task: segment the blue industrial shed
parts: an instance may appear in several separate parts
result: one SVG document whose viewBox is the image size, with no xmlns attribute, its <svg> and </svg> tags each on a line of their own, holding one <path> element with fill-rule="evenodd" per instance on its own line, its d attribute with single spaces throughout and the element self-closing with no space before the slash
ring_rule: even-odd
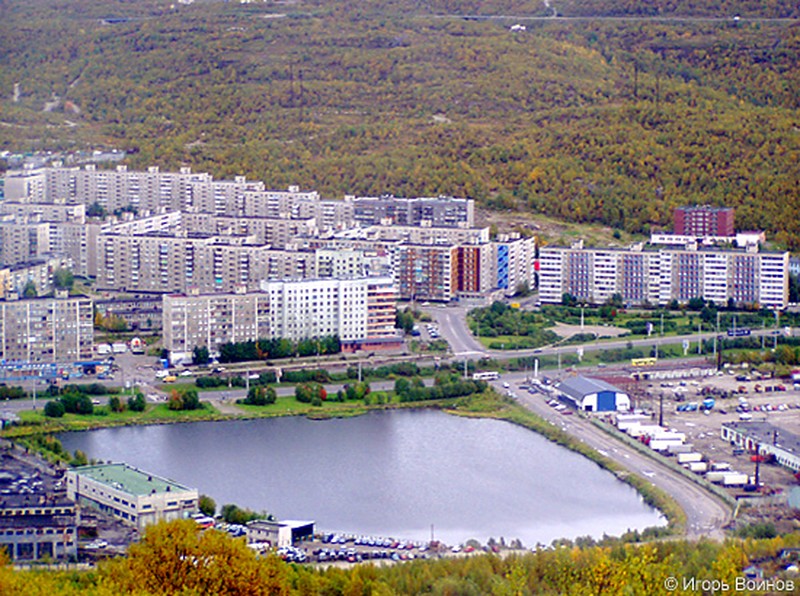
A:
<svg viewBox="0 0 800 596">
<path fill-rule="evenodd" d="M 608 412 L 613 411 L 626 411 L 630 409 L 630 398 L 626 392 L 602 380 L 580 376 L 576 376 L 561 381 L 554 386 L 564 398 L 572 402 L 576 408 L 586 411 Z"/>
</svg>

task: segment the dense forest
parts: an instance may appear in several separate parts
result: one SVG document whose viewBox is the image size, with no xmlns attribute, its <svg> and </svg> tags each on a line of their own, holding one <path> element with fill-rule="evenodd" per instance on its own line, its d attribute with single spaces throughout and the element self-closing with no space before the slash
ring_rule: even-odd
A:
<svg viewBox="0 0 800 596">
<path fill-rule="evenodd" d="M 308 1 L 256 3 L 201 2 L 185 5 L 149 0 L 130 2 L 99 0 L 90 4 L 57 0 L 7 0 L 0 14 L 0 150 L 124 148 L 133 167 L 188 165 L 222 178 L 243 174 L 277 189 L 295 183 L 335 199 L 345 194 L 450 195 L 471 197 L 489 207 L 541 213 L 577 222 L 597 222 L 636 233 L 669 226 L 673 207 L 693 203 L 735 206 L 739 229 L 764 229 L 783 246 L 800 250 L 800 9 L 795 1 L 668 2 L 615 0 L 550 2 L 385 0 L 366 3 Z"/>
<path fill-rule="evenodd" d="M 80 572 L 15 572 L 0 560 L 0 593 L 57 596 L 75 594 L 118 595 L 122 594 L 307 595 L 365 595 L 422 594 L 470 596 L 548 594 L 568 595 L 633 594 L 786 593 L 798 593 L 800 580 L 785 568 L 796 561 L 797 535 L 767 539 L 739 539 L 721 543 L 674 541 L 646 545 L 578 546 L 567 545 L 503 557 L 487 555 L 410 562 L 389 567 L 366 564 L 347 569 L 337 568 L 320 569 L 284 563 L 275 556 L 259 558 L 240 540 L 214 530 L 200 532 L 192 520 L 149 527 L 142 541 L 131 546 L 129 556 L 102 562 L 97 570 Z M 743 570 L 752 565 L 762 575 L 760 579 L 748 579 Z M 772 588 L 757 588 L 767 581 Z"/>
</svg>

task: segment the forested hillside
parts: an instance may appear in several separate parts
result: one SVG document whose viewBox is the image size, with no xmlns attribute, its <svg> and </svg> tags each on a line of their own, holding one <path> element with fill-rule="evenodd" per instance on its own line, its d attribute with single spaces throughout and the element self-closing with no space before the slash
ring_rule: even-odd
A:
<svg viewBox="0 0 800 596">
<path fill-rule="evenodd" d="M 132 167 L 189 165 L 222 178 L 242 174 L 276 188 L 295 183 L 334 198 L 345 194 L 450 195 L 473 197 L 485 205 L 543 213 L 579 222 L 595 221 L 636 233 L 669 225 L 674 206 L 694 203 L 736 206 L 738 228 L 762 228 L 786 247 L 800 249 L 800 31 L 797 2 L 672 2 L 638 1 L 492 2 L 389 0 L 359 3 L 308 1 L 248 4 L 201 1 L 188 6 L 151 1 L 6 0 L 0 14 L 0 149 L 13 150 L 114 147 L 129 150 Z M 527 29 L 512 32 L 509 26 L 520 23 Z"/>
<path fill-rule="evenodd" d="M 484 555 L 410 562 L 392 566 L 358 565 L 349 569 L 333 567 L 326 569 L 284 563 L 275 556 L 257 558 L 242 539 L 234 539 L 213 529 L 200 534 L 193 520 L 149 526 L 142 541 L 130 547 L 128 556 L 102 562 L 97 570 L 81 572 L 14 571 L 0 559 L 0 593 L 57 596 L 81 594 L 98 596 L 194 594 L 277 595 L 368 595 L 421 594 L 474 596 L 497 595 L 624 595 L 677 594 L 796 594 L 799 588 L 797 573 L 785 569 L 796 560 L 797 535 L 765 539 L 732 540 L 725 543 L 675 541 L 638 545 L 559 547 L 503 557 Z M 742 571 L 752 564 L 763 576 L 749 580 Z"/>
</svg>

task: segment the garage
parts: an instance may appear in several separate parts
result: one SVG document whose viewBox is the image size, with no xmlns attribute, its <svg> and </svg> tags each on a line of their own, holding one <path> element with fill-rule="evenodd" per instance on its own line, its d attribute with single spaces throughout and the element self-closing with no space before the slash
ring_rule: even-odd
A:
<svg viewBox="0 0 800 596">
<path fill-rule="evenodd" d="M 570 402 L 578 409 L 590 412 L 601 412 L 626 411 L 630 409 L 630 399 L 627 393 L 616 387 L 602 380 L 588 377 L 576 376 L 563 380 L 557 384 L 556 388 L 564 400 Z"/>
</svg>

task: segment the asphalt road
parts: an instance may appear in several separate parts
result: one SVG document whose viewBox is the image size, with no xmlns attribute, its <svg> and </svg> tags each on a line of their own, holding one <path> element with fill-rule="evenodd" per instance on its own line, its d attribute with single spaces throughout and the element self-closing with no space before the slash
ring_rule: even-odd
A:
<svg viewBox="0 0 800 596">
<path fill-rule="evenodd" d="M 698 485 L 658 461 L 618 441 L 580 416 L 566 416 L 548 406 L 542 394 L 531 395 L 517 386 L 525 380 L 525 373 L 505 374 L 500 381 L 492 382 L 496 389 L 501 392 L 509 391 L 502 387 L 502 382 L 508 382 L 518 401 L 530 410 L 558 426 L 607 457 L 620 464 L 631 472 L 649 480 L 653 484 L 671 495 L 687 515 L 687 536 L 692 539 L 703 537 L 720 539 L 724 537 L 722 527 L 730 520 L 731 511 L 725 503 Z"/>
<path fill-rule="evenodd" d="M 540 355 L 575 354 L 579 346 L 575 345 L 556 347 L 545 347 L 534 349 L 510 350 L 494 350 L 485 347 L 473 336 L 466 324 L 466 314 L 470 308 L 461 306 L 430 306 L 423 309 L 438 322 L 440 335 L 450 343 L 451 350 L 456 358 L 468 357 L 475 360 L 485 356 L 495 358 L 513 358 L 521 356 Z M 710 340 L 721 335 L 715 332 L 703 332 L 705 333 L 677 336 L 653 336 L 648 338 L 608 340 L 597 341 L 580 345 L 585 353 L 601 350 L 609 350 L 625 348 L 631 345 L 635 347 L 649 347 L 679 344 L 685 339 L 691 343 L 688 356 L 696 354 L 697 339 Z M 775 329 L 751 329 L 751 336 L 756 337 L 764 336 L 771 337 Z M 722 334 L 725 339 L 727 335 Z"/>
</svg>

